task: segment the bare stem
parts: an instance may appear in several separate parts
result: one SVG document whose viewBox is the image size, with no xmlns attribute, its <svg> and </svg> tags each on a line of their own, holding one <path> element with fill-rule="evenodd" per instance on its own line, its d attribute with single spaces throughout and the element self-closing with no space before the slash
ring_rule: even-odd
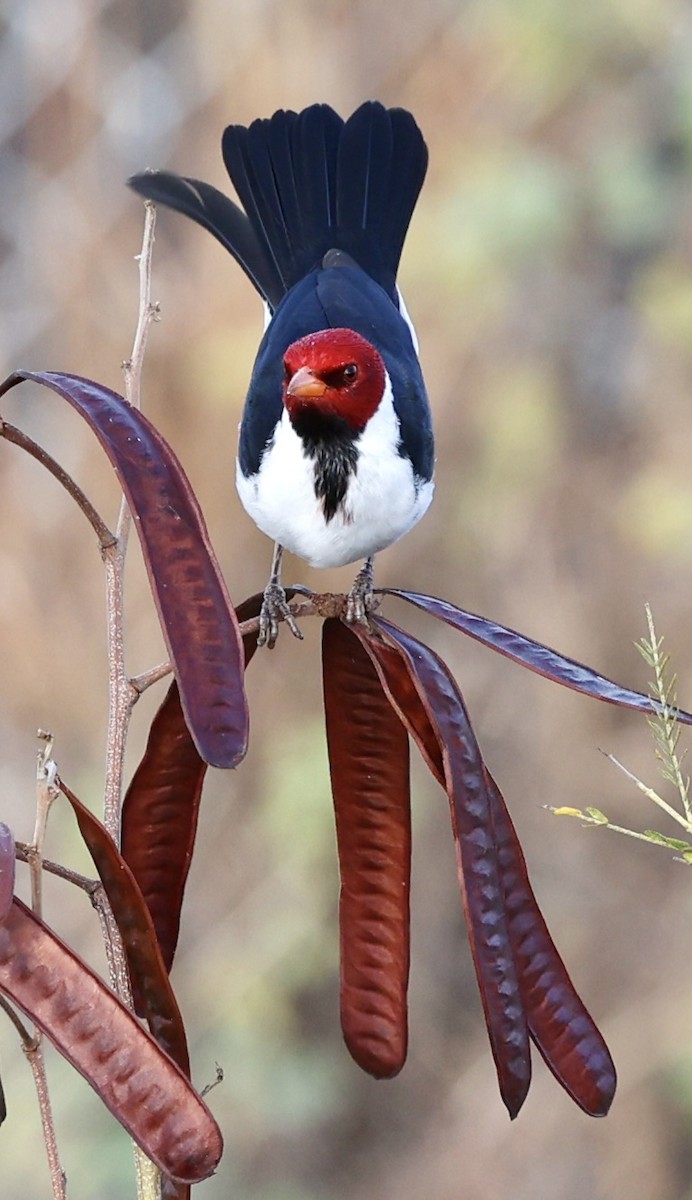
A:
<svg viewBox="0 0 692 1200">
<path fill-rule="evenodd" d="M 42 912 L 43 855 L 48 815 L 53 802 L 59 794 L 57 783 L 57 766 L 52 757 L 53 736 L 39 729 L 38 736 L 43 743 L 37 755 L 36 790 L 36 819 L 32 843 L 27 847 L 26 854 L 30 872 L 33 911 L 41 918 Z M 42 1038 L 39 1029 L 35 1025 L 33 1037 L 26 1038 L 26 1030 L 20 1032 L 22 1047 L 31 1069 L 36 1089 L 51 1180 L 54 1200 L 63 1200 L 66 1195 L 66 1178 L 61 1166 L 42 1049 Z"/>
<path fill-rule="evenodd" d="M 125 560 L 131 520 L 129 507 L 123 496 L 117 521 L 115 544 L 104 551 L 107 598 L 109 691 L 108 742 L 104 799 L 104 824 L 115 841 L 119 842 L 124 757 L 127 734 L 132 710 L 141 692 L 129 681 L 125 667 L 124 630 L 124 580 Z M 140 404 L 141 376 L 148 334 L 152 322 L 158 314 L 158 305 L 151 303 L 151 269 L 155 224 L 155 209 L 148 201 L 145 205 L 145 218 L 142 247 L 139 257 L 139 310 L 131 357 L 123 364 L 126 399 L 137 408 Z"/>
<path fill-rule="evenodd" d="M 107 752 L 104 794 L 104 824 L 114 841 L 119 845 L 121 804 L 126 740 L 133 707 L 138 695 L 128 679 L 125 667 L 124 632 L 124 554 L 119 543 L 104 554 L 106 578 L 108 665 L 108 695 Z"/>
<path fill-rule="evenodd" d="M 0 1009 L 4 1012 L 16 1029 L 23 1044 L 24 1049 L 34 1044 L 34 1038 L 25 1025 L 17 1013 L 4 996 L 0 995 Z"/>
<path fill-rule="evenodd" d="M 132 997 L 126 960 L 120 932 L 104 889 L 100 884 L 91 892 L 91 901 L 99 920 L 110 978 L 113 986 L 120 998 L 125 1003 L 132 1007 Z"/>
<path fill-rule="evenodd" d="M 115 535 L 107 526 L 85 494 L 72 478 L 53 457 L 25 433 L 4 420 L 0 420 L 0 436 L 27 452 L 52 474 L 76 502 L 94 529 L 102 550 L 115 543 Z"/>
<path fill-rule="evenodd" d="M 115 545 L 104 553 L 107 596 L 107 629 L 109 684 L 108 744 L 104 798 L 104 825 L 115 841 L 119 845 L 125 747 L 132 710 L 142 690 L 129 679 L 125 665 L 124 624 L 124 582 L 125 562 L 131 523 L 130 509 L 123 495 L 117 520 Z M 123 365 L 126 399 L 138 409 L 141 402 L 141 377 L 149 330 L 158 313 L 158 305 L 151 303 L 151 273 L 156 215 L 154 205 L 146 201 L 142 248 L 139 257 L 139 298 L 138 317 L 131 357 Z M 131 1005 L 132 1000 L 122 940 L 106 897 L 103 893 L 97 905 L 113 985 L 120 998 Z M 134 1147 L 138 1200 L 154 1200 L 160 1193 L 160 1172 L 144 1157 L 138 1146 Z"/>
<path fill-rule="evenodd" d="M 59 794 L 56 762 L 52 759 L 53 739 L 52 734 L 39 729 L 38 736 L 43 744 L 37 752 L 36 795 L 36 813 L 34 835 L 31 843 L 27 850 L 27 859 L 30 871 L 33 910 L 38 917 L 42 917 L 42 864 L 48 815 L 53 802 Z"/>
<path fill-rule="evenodd" d="M 42 859 L 41 864 L 42 870 L 66 881 L 83 890 L 90 895 L 101 886 L 100 881 L 85 876 L 50 860 Z M 28 863 L 31 849 L 30 845 L 22 842 L 15 842 L 16 857 L 21 861 Z"/>
<path fill-rule="evenodd" d="M 48 1160 L 54 1200 L 65 1200 L 67 1193 L 67 1180 L 61 1165 L 58 1150 L 50 1096 L 48 1089 L 40 1036 L 37 1031 L 36 1037 L 29 1044 L 22 1040 L 22 1048 L 31 1068 L 37 1093 L 44 1138 Z"/>
<path fill-rule="evenodd" d="M 343 616 L 346 611 L 348 597 L 341 593 L 312 594 L 309 599 L 292 602 L 289 607 L 293 616 L 301 619 L 312 616 L 329 617 Z M 150 687 L 172 672 L 171 662 L 164 662 L 128 679 L 129 686 L 137 693 L 137 697 Z M 259 618 L 255 617 L 240 623 L 239 627 L 241 635 L 259 632 Z M 283 615 L 277 614 L 277 620 L 283 621 Z"/>
<path fill-rule="evenodd" d="M 136 676 L 133 676 L 130 681 L 132 686 L 136 691 L 139 696 L 148 688 L 171 673 L 172 669 L 170 662 L 164 662 Z"/>
<path fill-rule="evenodd" d="M 161 1193 L 161 1178 L 159 1169 L 151 1161 L 137 1144 L 133 1143 L 138 1192 L 140 1200 L 159 1200 Z"/>
<path fill-rule="evenodd" d="M 689 833 L 692 833 L 692 824 L 663 799 L 656 791 L 648 786 L 629 770 L 611 753 L 603 752 L 606 758 L 622 771 L 647 797 Z"/>
<path fill-rule="evenodd" d="M 159 304 L 151 301 L 151 284 L 153 251 L 155 239 L 156 210 L 154 204 L 148 200 L 144 202 L 145 214 L 142 248 L 140 253 L 137 257 L 139 265 L 139 300 L 138 319 L 131 357 L 123 363 L 126 399 L 135 407 L 140 408 L 141 392 L 141 377 L 149 330 L 152 322 L 158 319 L 160 311 Z"/>
<path fill-rule="evenodd" d="M 346 613 L 348 601 L 347 594 L 337 593 L 314 593 L 307 598 L 291 602 L 289 606 L 292 617 L 301 619 L 313 616 L 319 616 L 323 618 L 343 617 Z M 241 635 L 257 632 L 260 626 L 259 616 L 240 623 L 240 629 Z M 281 614 L 277 614 L 277 618 L 280 622 L 284 619 Z"/>
<path fill-rule="evenodd" d="M 159 319 L 160 305 L 151 302 L 151 282 L 153 251 L 155 237 L 156 209 L 152 202 L 144 201 L 145 215 L 142 248 L 138 256 L 139 296 L 138 317 L 131 356 L 122 363 L 125 388 L 125 397 L 134 408 L 141 408 L 141 379 L 149 331 L 153 321 Z M 131 523 L 131 514 L 124 496 L 120 508 L 116 530 L 121 553 L 124 560 Z"/>
</svg>

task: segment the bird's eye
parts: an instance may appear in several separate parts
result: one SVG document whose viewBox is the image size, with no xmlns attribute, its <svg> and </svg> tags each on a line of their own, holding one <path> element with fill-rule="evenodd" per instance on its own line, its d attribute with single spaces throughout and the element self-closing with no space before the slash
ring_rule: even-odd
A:
<svg viewBox="0 0 692 1200">
<path fill-rule="evenodd" d="M 357 378 L 358 372 L 358 366 L 354 363 L 348 363 L 343 369 L 342 375 L 345 383 L 352 383 Z"/>
</svg>

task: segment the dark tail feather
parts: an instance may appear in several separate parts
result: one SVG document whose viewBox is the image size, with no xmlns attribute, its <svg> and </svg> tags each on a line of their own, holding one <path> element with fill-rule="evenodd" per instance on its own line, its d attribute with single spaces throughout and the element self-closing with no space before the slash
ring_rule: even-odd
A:
<svg viewBox="0 0 692 1200">
<path fill-rule="evenodd" d="M 315 105 L 299 114 L 281 110 L 268 120 L 258 119 L 249 126 L 229 126 L 224 132 L 222 143 L 223 158 L 230 177 L 258 238 L 275 264 L 286 291 L 316 265 L 334 240 L 325 245 L 324 232 L 333 222 L 336 156 L 343 121 L 328 106 Z"/>
<path fill-rule="evenodd" d="M 387 197 L 384 204 L 385 217 L 382 224 L 382 252 L 385 262 L 393 265 L 396 274 L 407 230 L 426 175 L 428 160 L 427 146 L 412 115 L 402 108 L 389 109 L 392 133 L 392 167 L 389 174 Z"/>
<path fill-rule="evenodd" d="M 137 175 L 129 182 L 140 194 L 179 210 L 211 231 L 228 248 L 273 309 L 291 287 L 319 264 L 330 249 L 342 250 L 396 298 L 395 281 L 404 239 L 427 168 L 427 148 L 412 115 L 400 109 L 386 109 L 377 102 L 366 102 L 345 122 L 327 105 L 313 105 L 299 114 L 281 110 L 268 120 L 256 120 L 248 127 L 233 124 L 223 132 L 222 156 L 245 213 L 209 185 L 163 173 Z"/>
<path fill-rule="evenodd" d="M 248 216 L 232 201 L 214 187 L 201 181 L 165 172 L 148 172 L 132 176 L 128 182 L 135 192 L 157 204 L 163 204 L 187 216 L 212 233 L 240 264 L 254 285 L 274 309 L 285 292 L 285 286 L 273 262 L 256 236 Z"/>
<path fill-rule="evenodd" d="M 224 161 L 242 204 L 267 254 L 271 255 L 287 290 L 321 261 L 329 249 L 342 249 L 394 296 L 396 275 L 405 234 L 427 169 L 427 149 L 413 117 L 401 109 L 388 110 L 376 102 L 365 102 L 345 123 L 327 105 L 314 105 L 299 114 L 280 111 L 268 120 L 256 120 L 250 127 L 228 126 L 223 137 Z"/>
<path fill-rule="evenodd" d="M 392 137 L 391 114 L 379 104 L 372 103 L 361 106 L 345 125 L 339 146 L 337 185 L 337 217 L 339 230 L 356 241 L 375 242 L 381 254 L 381 241 L 389 215 L 386 211 L 392 166 Z M 355 244 L 351 250 L 359 262 L 364 254 L 355 254 Z"/>
<path fill-rule="evenodd" d="M 338 144 L 345 122 L 327 105 L 315 105 L 301 111 L 294 141 L 294 159 L 297 183 L 303 216 L 303 239 L 306 246 L 315 236 L 317 231 L 333 230 L 336 223 L 336 185 Z M 321 257 L 319 247 L 308 265 L 309 270 Z"/>
</svg>

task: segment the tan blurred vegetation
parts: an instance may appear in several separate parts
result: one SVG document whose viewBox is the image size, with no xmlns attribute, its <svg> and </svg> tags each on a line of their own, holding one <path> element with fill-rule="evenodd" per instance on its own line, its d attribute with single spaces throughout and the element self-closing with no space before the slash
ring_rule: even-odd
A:
<svg viewBox="0 0 692 1200">
<path fill-rule="evenodd" d="M 226 187 L 218 145 L 223 125 L 323 99 L 346 114 L 368 96 L 411 108 L 430 142 L 431 168 L 404 253 L 401 284 L 419 333 L 438 436 L 437 502 L 421 526 L 378 560 L 378 581 L 435 592 L 534 635 L 632 686 L 646 687 L 647 672 L 634 650 L 648 599 L 680 677 L 680 701 L 692 707 L 692 488 L 689 465 L 692 440 L 692 11 L 685 0 L 401 0 L 397 5 L 365 0 L 148 0 L 6 0 L 1 11 L 0 352 L 5 368 L 66 369 L 117 386 L 134 329 L 141 208 L 123 180 L 146 166 L 168 166 Z M 575 981 L 607 1036 L 619 1070 L 619 1092 L 608 1120 L 595 1123 L 578 1112 L 538 1062 L 527 1106 L 512 1126 L 500 1104 L 464 935 L 445 802 L 421 769 L 416 772 L 410 1058 L 397 1081 L 377 1084 L 359 1073 L 339 1040 L 337 1002 L 336 867 L 321 716 L 317 627 L 301 646 L 286 636 L 251 666 L 252 749 L 234 776 L 217 774 L 208 787 L 175 979 L 189 1026 L 197 1084 L 212 1080 L 217 1061 L 227 1077 L 210 1098 L 227 1140 L 220 1175 L 195 1190 L 201 1200 L 539 1200 L 681 1200 L 692 1195 L 692 976 L 689 935 L 692 877 L 662 852 L 548 816 L 542 805 L 597 805 L 621 823 L 646 827 L 657 817 L 597 750 L 603 746 L 653 782 L 656 772 L 644 719 L 566 693 L 392 603 L 386 608 L 444 652 L 464 688 L 479 737 L 517 822 L 538 896 Z M 85 521 L 47 476 L 11 446 L 0 445 L 1 816 L 25 839 L 32 831 L 34 728 L 51 728 L 63 777 L 98 809 L 105 730 L 104 588 L 97 548 Z M 145 366 L 145 407 L 180 454 L 197 489 L 233 595 L 239 599 L 264 585 L 271 548 L 245 517 L 233 492 L 235 431 L 261 326 L 259 304 L 238 268 L 203 231 L 166 212 L 159 216 L 154 292 L 162 307 Z M 133 1195 L 128 1144 L 86 1087 L 50 1056 L 58 1129 L 73 1200 Z M 0 1053 L 11 1115 L 0 1133 L 3 1200 L 49 1195 L 29 1077 L 9 1025 L 1 1026 Z M 2 411 L 61 457 L 112 520 L 118 502 L 111 471 L 88 434 L 57 399 L 23 387 Z M 134 546 L 127 614 L 130 669 L 142 670 L 164 653 Z M 80 896 L 50 885 L 47 912 L 58 929 L 100 962 L 94 917 Z M 54 813 L 48 853 L 85 867 L 68 814 Z M 312 573 L 293 561 L 289 577 L 322 586 L 345 587 L 349 572 Z M 138 760 L 155 697 L 136 714 L 130 761 Z"/>
</svg>

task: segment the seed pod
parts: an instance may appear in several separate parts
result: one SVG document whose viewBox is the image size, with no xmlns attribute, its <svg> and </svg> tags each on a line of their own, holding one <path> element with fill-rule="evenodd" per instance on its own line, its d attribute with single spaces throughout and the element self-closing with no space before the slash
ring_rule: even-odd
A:
<svg viewBox="0 0 692 1200">
<path fill-rule="evenodd" d="M 356 1063 L 378 1078 L 395 1076 L 404 1064 L 407 1048 L 407 992 L 409 969 L 409 907 L 411 839 L 408 734 L 384 693 L 370 658 L 352 632 L 340 620 L 328 619 L 323 626 L 323 681 L 327 737 L 341 879 L 339 910 L 341 969 L 341 1023 L 346 1043 Z"/>
<path fill-rule="evenodd" d="M 645 694 L 624 687 L 600 674 L 588 666 L 570 658 L 516 631 L 481 616 L 469 612 L 438 598 L 399 589 L 378 589 L 384 593 L 403 599 L 526 668 L 572 690 L 618 706 L 653 714 L 660 710 L 655 700 Z M 676 717 L 682 724 L 692 724 L 692 713 L 676 709 Z"/>
<path fill-rule="evenodd" d="M 175 671 L 187 723 L 202 758 L 212 766 L 233 767 L 242 759 L 247 749 L 248 717 L 243 682 L 243 660 L 241 642 L 234 610 L 210 541 L 198 501 L 176 455 L 149 420 L 117 393 L 93 381 L 65 373 L 21 371 L 9 376 L 0 387 L 0 395 L 23 380 L 31 380 L 57 392 L 85 418 L 113 465 L 133 513 L 154 598 Z"/>
<path fill-rule="evenodd" d="M 371 622 L 398 651 L 410 678 L 407 686 L 396 693 L 399 672 L 386 680 L 401 717 L 415 738 L 421 726 L 421 703 L 439 748 L 435 759 L 441 764 L 445 787 L 449 796 L 460 884 L 469 940 L 502 1098 L 512 1119 L 518 1114 L 528 1091 L 531 1074 L 528 1028 L 522 1000 L 501 881 L 483 761 L 460 692 L 446 666 L 434 652 L 407 633 L 378 617 Z M 355 625 L 354 631 L 377 662 L 377 640 Z M 412 707 L 416 709 L 415 717 L 408 716 Z"/>
<path fill-rule="evenodd" d="M 184 1183 L 198 1182 L 212 1174 L 220 1159 L 223 1146 L 220 1132 L 208 1109 L 180 1070 L 104 983 L 63 941 L 16 898 L 5 924 L 0 927 L 0 990 L 22 1008 L 70 1063 L 84 1076 L 106 1105 L 142 1149 L 164 1173 Z"/>
</svg>

